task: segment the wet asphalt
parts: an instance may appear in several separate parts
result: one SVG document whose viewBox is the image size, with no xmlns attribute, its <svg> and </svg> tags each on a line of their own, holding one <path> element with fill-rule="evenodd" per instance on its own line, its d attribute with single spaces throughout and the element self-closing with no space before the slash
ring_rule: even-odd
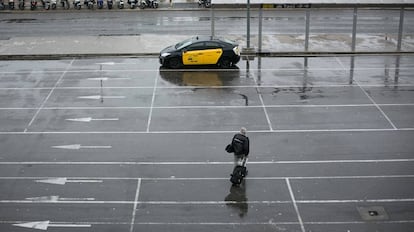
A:
<svg viewBox="0 0 414 232">
<path fill-rule="evenodd" d="M 378 56 L 256 58 L 252 61 L 241 61 L 236 68 L 224 70 L 213 67 L 201 67 L 173 70 L 160 68 L 157 58 L 112 58 L 0 62 L 0 231 L 155 231 L 264 231 L 331 231 L 392 231 L 407 232 L 412 230 L 414 222 L 414 97 L 413 56 Z M 223 150 L 242 125 L 247 128 L 252 146 L 248 164 L 249 174 L 241 187 L 233 187 L 229 181 L 233 158 Z"/>
</svg>

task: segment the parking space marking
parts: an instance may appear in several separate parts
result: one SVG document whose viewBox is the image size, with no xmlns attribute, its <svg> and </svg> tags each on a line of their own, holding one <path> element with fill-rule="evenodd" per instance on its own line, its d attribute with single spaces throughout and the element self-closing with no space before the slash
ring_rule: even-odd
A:
<svg viewBox="0 0 414 232">
<path fill-rule="evenodd" d="M 221 131 L 148 131 L 150 132 L 142 131 L 38 131 L 16 132 L 1 132 L 0 130 L 0 135 L 29 135 L 52 134 L 190 134 L 228 134 L 236 132 L 234 131 L 228 131 L 225 130 Z M 290 129 L 282 130 L 272 130 L 274 131 L 266 130 L 249 130 L 249 133 L 321 133 L 330 132 L 334 133 L 345 132 L 376 132 L 399 131 L 414 131 L 414 128 L 399 128 L 395 129 L 391 128 L 360 129 L 354 128 L 350 128 L 348 129 L 300 129 L 288 130 Z"/>
<path fill-rule="evenodd" d="M 270 131 L 273 131 L 272 123 L 270 119 L 269 115 L 267 111 L 266 106 L 264 102 L 262 94 L 259 88 L 260 87 L 257 87 L 256 90 L 257 93 L 259 97 L 261 104 L 261 106 L 265 114 L 265 115 L 269 128 Z M 252 72 L 251 74 L 253 79 L 256 86 L 257 86 L 259 86 L 257 82 L 256 78 Z"/>
<path fill-rule="evenodd" d="M 73 63 L 75 60 L 76 59 L 72 59 L 70 63 L 67 66 L 65 70 L 61 75 L 57 81 L 54 86 L 51 90 L 34 115 L 29 123 L 26 127 L 24 131 L 25 132 L 27 132 L 28 129 L 32 124 L 42 109 L 43 108 L 50 97 L 63 78 L 67 71 Z"/>
<path fill-rule="evenodd" d="M 369 99 L 381 113 L 383 115 L 393 128 L 395 130 L 397 130 L 397 128 L 393 122 L 391 120 L 385 113 L 381 108 L 367 92 L 363 87 L 362 88 L 356 80 L 355 82 L 360 88 Z"/>
<path fill-rule="evenodd" d="M 81 90 L 88 89 L 86 90 L 103 89 L 153 89 L 153 87 L 141 86 L 111 86 L 97 87 L 91 86 L 87 87 L 81 86 L 71 87 L 55 87 L 57 88 L 49 87 L 0 87 L 0 90 L 53 90 L 51 89 L 60 90 Z M 303 88 L 303 85 L 294 85 L 296 84 L 288 85 L 282 85 L 274 84 L 268 85 L 234 85 L 230 86 L 226 85 L 220 86 L 210 86 L 206 88 L 213 89 L 217 89 L 240 88 Z M 308 83 L 309 87 L 320 88 L 351 87 L 358 86 L 353 84 L 309 84 Z M 196 86 L 187 85 L 189 86 L 157 86 L 157 89 L 192 89 Z M 389 84 L 386 86 L 414 87 L 414 84 L 405 84 L 396 83 L 392 84 Z M 359 84 L 359 86 L 364 87 L 384 87 L 384 84 Z"/>
<path fill-rule="evenodd" d="M 330 179 L 382 179 L 405 178 L 414 178 L 414 175 L 379 175 L 355 176 L 349 175 L 351 176 L 291 176 L 269 177 L 249 177 L 246 179 L 257 180 L 284 180 L 287 178 L 291 180 L 307 180 Z M 118 180 L 122 181 L 129 180 L 136 180 L 141 179 L 141 181 L 145 180 L 149 180 L 153 181 L 162 180 L 176 181 L 185 180 L 227 180 L 230 178 L 218 177 L 202 177 L 204 178 L 196 177 L 134 177 L 80 177 L 64 177 L 69 180 L 66 182 L 72 182 L 69 178 L 76 179 L 76 182 L 82 183 L 82 180 L 85 180 L 89 182 L 96 180 L 96 183 L 102 182 L 104 180 Z M 1 177 L 0 175 L 0 180 L 31 180 L 35 181 L 43 179 L 58 179 L 63 177 L 11 177 Z"/>
<path fill-rule="evenodd" d="M 139 197 L 141 185 L 141 178 L 138 178 L 136 191 L 135 196 L 133 209 L 131 222 L 130 227 L 130 232 L 133 232 L 134 228 L 136 214 L 137 208 Z"/>
<path fill-rule="evenodd" d="M 31 199 L 29 198 L 22 200 L 0 200 L 0 204 L 117 204 L 134 205 L 134 214 L 130 224 L 131 229 L 135 223 L 135 219 L 137 207 L 138 204 L 155 205 L 223 205 L 231 203 L 261 204 L 294 204 L 292 203 L 301 204 L 343 204 L 366 203 L 397 203 L 401 202 L 405 203 L 414 202 L 414 199 L 410 198 L 402 199 L 359 199 L 337 200 L 313 200 L 277 201 L 268 201 L 264 200 L 260 201 L 120 201 L 114 200 L 102 201 L 98 201 L 93 198 L 87 198 L 83 199 L 79 198 L 68 198 L 50 199 L 52 200 L 44 199 L 40 199 L 43 197 L 39 197 Z M 57 196 L 50 196 L 53 197 L 59 197 Z"/>
<path fill-rule="evenodd" d="M 156 93 L 158 80 L 159 76 L 157 72 L 157 75 L 156 75 L 154 83 L 152 96 L 150 110 L 148 118 L 146 132 L 150 132 L 150 128 L 152 116 L 154 105 Z"/>
<path fill-rule="evenodd" d="M 282 222 L 135 222 L 135 225 L 164 225 L 168 226 L 169 225 L 173 226 L 188 225 L 204 225 L 227 226 L 231 226 L 242 225 L 240 226 L 255 225 L 299 225 L 299 222 L 286 222 L 280 221 Z M 129 225 L 129 222 L 119 222 L 115 221 L 113 222 L 107 221 L 103 222 L 93 221 L 83 222 L 64 221 L 54 222 L 53 223 L 66 225 L 70 224 L 91 225 Z M 337 225 L 360 224 L 365 224 L 368 222 L 362 221 L 339 221 L 323 222 L 309 221 L 305 221 L 304 224 L 307 225 Z M 414 220 L 391 220 L 389 221 L 385 221 L 375 222 L 378 224 L 409 224 L 414 223 Z M 21 221 L 0 221 L 0 224 L 13 224 L 26 223 Z M 86 224 L 80 224 L 84 223 Z"/>
<path fill-rule="evenodd" d="M 265 105 L 266 108 L 316 108 L 339 107 L 362 107 L 383 106 L 414 106 L 414 103 L 388 103 L 376 104 L 370 103 L 368 104 L 313 104 L 306 105 L 300 104 L 272 105 Z M 242 106 L 229 105 L 205 106 L 192 105 L 194 106 L 153 106 L 152 109 L 231 109 L 254 108 L 264 108 L 260 105 Z M 113 106 L 83 107 L 81 106 L 77 107 L 73 107 L 70 106 L 66 107 L 44 107 L 41 109 L 48 110 L 89 110 L 120 109 L 151 109 L 151 107 L 143 106 Z M 34 107 L 0 107 L 0 110 L 35 110 L 40 108 Z"/>
<path fill-rule="evenodd" d="M 285 180 L 289 190 L 290 195 L 292 202 L 294 208 L 300 225 L 302 232 L 306 232 L 301 215 L 298 208 L 292 188 L 290 182 L 288 178 L 285 179 Z"/>
<path fill-rule="evenodd" d="M 62 162 L 56 161 L 15 161 L 17 162 L 9 161 L 0 162 L 0 165 L 230 165 L 234 162 L 220 161 L 190 161 L 170 162 L 166 162 L 132 161 L 60 161 Z M 301 160 L 272 161 L 249 161 L 248 164 L 256 164 L 260 165 L 265 164 L 326 164 L 349 163 L 380 163 L 403 162 L 414 162 L 414 159 L 370 159 L 366 160 L 360 159 L 362 160 Z"/>
</svg>

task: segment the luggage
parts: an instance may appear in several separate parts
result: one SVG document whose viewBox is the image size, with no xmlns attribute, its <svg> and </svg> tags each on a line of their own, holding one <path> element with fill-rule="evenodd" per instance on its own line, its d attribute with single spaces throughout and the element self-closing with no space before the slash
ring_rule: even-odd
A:
<svg viewBox="0 0 414 232">
<path fill-rule="evenodd" d="M 244 177 L 246 176 L 247 172 L 247 168 L 244 166 L 236 165 L 238 166 L 234 167 L 233 172 L 231 175 L 230 181 L 234 184 L 232 185 L 240 185 Z"/>
<path fill-rule="evenodd" d="M 227 151 L 225 152 L 232 153 L 234 152 L 234 149 L 232 145 L 230 144 L 228 144 L 225 149 Z"/>
<path fill-rule="evenodd" d="M 234 184 L 232 185 L 240 185 L 243 180 L 243 179 L 247 174 L 246 161 L 247 163 L 247 157 L 243 157 L 243 158 L 239 164 L 240 165 L 235 166 L 231 175 L 230 181 Z"/>
</svg>

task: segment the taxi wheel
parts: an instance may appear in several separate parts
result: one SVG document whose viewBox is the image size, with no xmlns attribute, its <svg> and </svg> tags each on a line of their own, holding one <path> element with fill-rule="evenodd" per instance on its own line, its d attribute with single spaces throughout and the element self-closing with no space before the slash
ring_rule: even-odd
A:
<svg viewBox="0 0 414 232">
<path fill-rule="evenodd" d="M 222 58 L 219 64 L 220 67 L 225 68 L 230 68 L 232 65 L 231 60 L 225 57 L 223 58 Z"/>
<path fill-rule="evenodd" d="M 168 63 L 168 66 L 171 68 L 175 68 L 173 69 L 179 68 L 183 65 L 182 64 L 179 58 L 177 57 L 173 57 L 175 58 L 171 58 Z"/>
</svg>

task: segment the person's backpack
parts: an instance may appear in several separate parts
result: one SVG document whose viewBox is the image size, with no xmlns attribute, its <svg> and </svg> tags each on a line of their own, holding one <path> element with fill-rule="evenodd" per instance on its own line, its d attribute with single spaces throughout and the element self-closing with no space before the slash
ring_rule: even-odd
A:
<svg viewBox="0 0 414 232">
<path fill-rule="evenodd" d="M 244 141 L 241 139 L 236 137 L 239 137 L 236 135 L 233 140 L 232 142 L 232 146 L 235 154 L 238 155 L 239 155 L 243 154 L 243 147 Z"/>
</svg>

